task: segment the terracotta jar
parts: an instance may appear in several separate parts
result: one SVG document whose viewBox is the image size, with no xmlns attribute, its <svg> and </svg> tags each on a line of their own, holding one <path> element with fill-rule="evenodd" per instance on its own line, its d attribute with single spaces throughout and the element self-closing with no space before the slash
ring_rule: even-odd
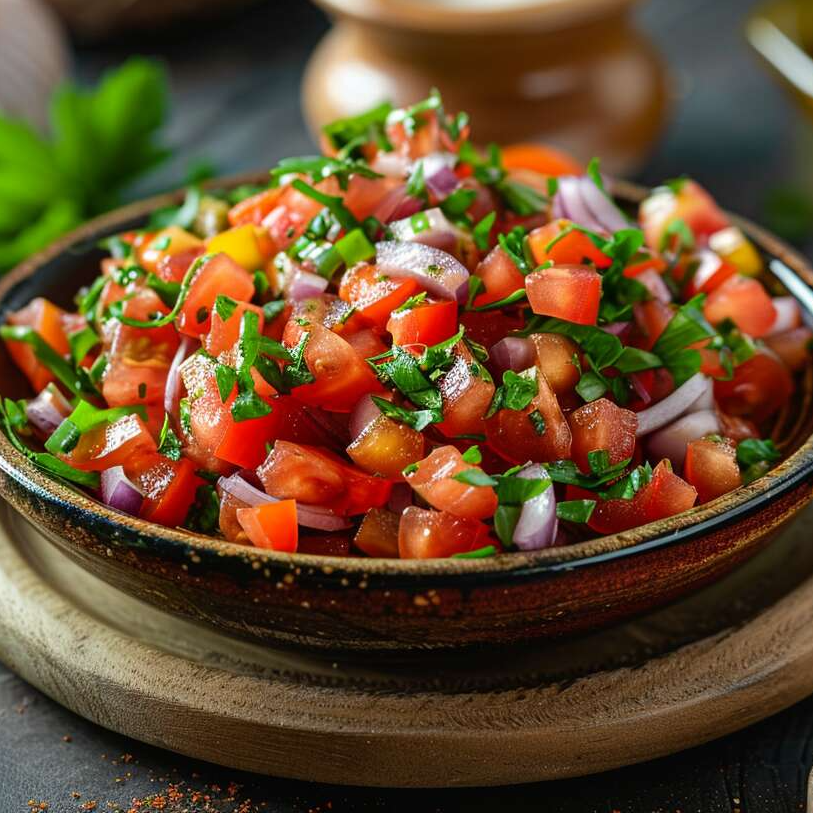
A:
<svg viewBox="0 0 813 813">
<path fill-rule="evenodd" d="M 666 76 L 663 64 L 646 38 L 633 27 L 630 12 L 635 0 L 550 0 L 546 2 L 513 0 L 315 0 L 337 20 L 335 26 L 315 50 L 306 73 L 303 90 L 305 115 L 314 131 L 331 119 L 352 115 L 387 99 L 400 106 L 424 98 L 432 86 L 439 87 L 449 111 L 466 110 L 475 122 L 474 136 L 481 142 L 544 141 L 567 149 L 584 161 L 597 154 L 603 158 L 605 168 L 615 173 L 629 173 L 643 160 L 661 128 L 666 114 Z"/>
</svg>

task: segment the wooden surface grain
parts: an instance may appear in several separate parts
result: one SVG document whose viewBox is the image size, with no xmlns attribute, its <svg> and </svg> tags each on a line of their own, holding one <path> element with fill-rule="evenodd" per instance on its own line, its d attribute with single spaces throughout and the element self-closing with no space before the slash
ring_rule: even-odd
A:
<svg viewBox="0 0 813 813">
<path fill-rule="evenodd" d="M 387 792 L 333 787 L 262 778 L 179 757 L 110 733 L 69 713 L 0 667 L 0 812 L 28 811 L 28 799 L 50 801 L 50 811 L 72 813 L 88 802 L 97 802 L 97 810 L 128 809 L 131 798 L 165 793 L 168 782 L 178 782 L 185 799 L 165 804 L 166 811 L 193 810 L 190 798 L 194 789 L 212 798 L 212 811 L 233 811 L 238 805 L 227 800 L 229 782 L 241 784 L 236 797 L 251 810 L 299 813 L 310 811 L 540 811 L 547 813 L 686 811 L 782 811 L 805 810 L 808 778 L 813 762 L 813 700 L 809 699 L 742 732 L 678 755 L 592 777 L 508 788 Z M 686 171 L 702 179 L 727 206 L 761 220 L 767 192 L 783 184 L 803 185 L 809 171 L 809 130 L 758 65 L 741 38 L 742 20 L 753 0 L 652 0 L 641 7 L 640 19 L 674 69 L 675 114 L 659 146 L 638 179 L 651 183 Z M 139 187 L 139 195 L 177 184 L 191 160 L 206 158 L 223 174 L 271 165 L 277 158 L 311 149 L 299 111 L 298 85 L 307 52 L 325 29 L 326 21 L 303 0 L 275 1 L 211 30 L 190 26 L 154 38 L 132 37 L 107 46 L 79 49 L 76 64 L 81 75 L 89 79 L 130 53 L 147 53 L 165 59 L 171 70 L 175 111 L 168 133 L 173 143 L 181 146 L 175 159 L 157 176 Z"/>
</svg>

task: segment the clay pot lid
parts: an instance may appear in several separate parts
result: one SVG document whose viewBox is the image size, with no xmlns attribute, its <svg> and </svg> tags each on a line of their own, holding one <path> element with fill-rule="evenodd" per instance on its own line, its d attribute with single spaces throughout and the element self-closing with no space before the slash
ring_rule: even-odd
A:
<svg viewBox="0 0 813 813">
<path fill-rule="evenodd" d="M 529 27 L 540 31 L 557 29 L 583 22 L 591 22 L 617 13 L 640 0 L 314 0 L 333 16 L 389 27 L 429 33 L 472 34 L 514 30 L 528 32 Z"/>
</svg>

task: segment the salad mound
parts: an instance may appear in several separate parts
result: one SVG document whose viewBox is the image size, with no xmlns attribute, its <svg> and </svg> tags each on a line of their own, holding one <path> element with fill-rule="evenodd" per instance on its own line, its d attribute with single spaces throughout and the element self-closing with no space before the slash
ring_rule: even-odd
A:
<svg viewBox="0 0 813 813">
<path fill-rule="evenodd" d="M 689 510 L 762 475 L 781 457 L 776 445 L 763 437 L 794 392 L 794 375 L 809 363 L 810 332 L 793 297 L 772 295 L 762 282 L 762 256 L 696 181 L 681 177 L 654 190 L 634 213 L 618 206 L 596 159 L 586 167 L 554 149 L 533 145 L 475 148 L 467 115 L 449 116 L 437 92 L 406 110 L 385 105 L 323 128 L 324 155 L 284 159 L 271 171 L 269 183 L 219 193 L 190 189 L 182 206 L 156 211 L 147 227 L 106 238 L 100 276 L 77 293 L 74 313 L 40 297 L 8 316 L 0 334 L 37 396 L 22 400 L 3 399 L 1 419 L 10 441 L 35 464 L 129 515 L 276 551 L 401 558 L 476 557 L 545 548 L 627 529 Z"/>
</svg>

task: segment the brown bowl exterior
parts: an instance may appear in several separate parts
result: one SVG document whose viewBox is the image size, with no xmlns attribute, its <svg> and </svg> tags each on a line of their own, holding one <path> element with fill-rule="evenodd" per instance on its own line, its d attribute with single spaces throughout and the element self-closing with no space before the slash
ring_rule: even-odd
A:
<svg viewBox="0 0 813 813">
<path fill-rule="evenodd" d="M 724 497 L 679 516 L 623 533 L 556 549 L 477 560 L 399 560 L 323 557 L 266 551 L 150 524 L 121 514 L 41 473 L 0 435 L 0 494 L 70 558 L 112 585 L 151 604 L 235 636 L 275 646 L 303 649 L 311 653 L 402 656 L 412 652 L 513 644 L 589 631 L 665 604 L 716 579 L 768 544 L 777 530 L 810 501 L 813 472 L 813 438 L 808 437 L 795 452 L 768 475 Z M 88 224 L 21 266 L 0 282 L 0 316 L 40 294 L 67 305 L 75 287 L 94 276 L 101 253 L 94 246 L 100 237 L 140 225 L 149 211 L 178 199 L 177 195 L 157 198 L 125 208 Z M 767 254 L 779 257 L 810 284 L 813 272 L 803 259 L 759 228 L 738 221 Z M 2 348 L 0 352 L 0 393 L 17 397 L 26 395 L 25 384 Z M 619 193 L 632 201 L 641 191 L 620 184 Z"/>
</svg>

